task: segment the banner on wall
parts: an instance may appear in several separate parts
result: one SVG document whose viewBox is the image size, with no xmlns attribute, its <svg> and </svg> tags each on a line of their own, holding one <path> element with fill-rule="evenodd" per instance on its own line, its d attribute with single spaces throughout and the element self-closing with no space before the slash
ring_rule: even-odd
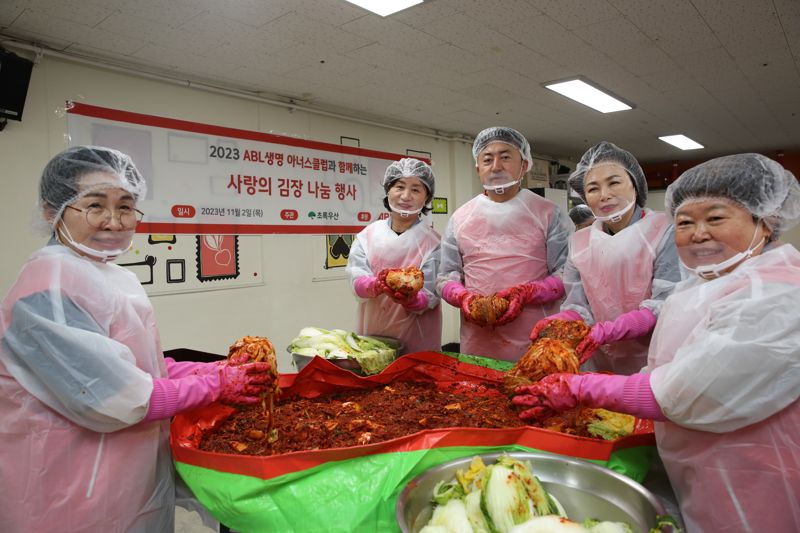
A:
<svg viewBox="0 0 800 533">
<path fill-rule="evenodd" d="M 145 215 L 136 232 L 155 234 L 204 234 L 229 235 L 283 233 L 294 234 L 355 234 L 384 214 L 382 178 L 389 163 L 406 156 L 390 153 L 148 115 L 70 102 L 68 107 L 68 129 L 71 145 L 91 144 L 116 148 L 130 155 L 147 180 L 148 194 L 139 204 Z"/>
</svg>

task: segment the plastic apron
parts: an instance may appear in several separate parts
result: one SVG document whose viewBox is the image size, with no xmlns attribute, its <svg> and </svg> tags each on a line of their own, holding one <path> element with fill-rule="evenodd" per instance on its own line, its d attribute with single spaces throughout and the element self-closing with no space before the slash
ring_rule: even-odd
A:
<svg viewBox="0 0 800 533">
<path fill-rule="evenodd" d="M 453 214 L 453 230 L 462 257 L 464 273 L 464 285 L 470 291 L 484 295 L 490 295 L 501 290 L 547 277 L 550 273 L 548 269 L 546 243 L 549 224 L 555 214 L 555 205 L 524 188 L 512 199 L 503 203 L 493 202 L 485 194 L 472 199 Z M 467 321 L 461 314 L 460 352 L 504 360 L 517 361 L 530 346 L 529 331 L 540 319 L 557 311 L 558 301 L 545 305 L 530 304 L 524 307 L 519 317 L 511 323 L 497 327 L 483 327 Z"/>
<path fill-rule="evenodd" d="M 0 527 L 3 531 L 138 532 L 172 531 L 174 527 L 174 472 L 168 442 L 169 421 L 136 424 L 117 431 L 101 433 L 78 426 L 41 402 L 10 376 L 4 363 L 0 362 L 0 484 L 4 489 L 0 501 Z M 110 337 L 129 347 L 139 368 L 155 376 L 165 377 L 166 373 L 151 303 L 134 274 L 115 265 L 98 263 L 78 257 L 63 246 L 48 246 L 34 253 L 26 264 L 2 304 L 2 335 L 9 326 L 12 306 L 19 299 L 38 292 L 47 291 L 51 282 L 60 277 L 61 293 L 69 297 L 108 331 Z"/>
<path fill-rule="evenodd" d="M 669 227 L 670 221 L 666 215 L 645 209 L 641 219 L 612 236 L 602 230 L 602 222 L 596 221 L 589 227 L 574 233 L 570 238 L 569 254 L 572 262 L 580 274 L 583 287 L 595 322 L 612 321 L 624 313 L 640 308 L 641 302 L 651 297 L 653 267 L 657 252 L 655 248 Z M 639 338 L 619 341 L 601 346 L 582 368 L 588 371 L 610 371 L 617 374 L 630 375 L 638 372 L 647 364 L 647 355 L 651 334 Z"/>
<path fill-rule="evenodd" d="M 692 429 L 669 422 L 656 422 L 655 427 L 658 450 L 677 496 L 688 532 L 800 532 L 800 401 L 796 401 L 784 409 L 761 421 L 736 430 L 719 433 Z M 736 291 L 747 292 L 759 284 L 778 283 L 800 287 L 797 273 L 800 268 L 800 254 L 789 245 L 784 245 L 745 262 L 730 274 L 709 282 L 693 281 L 694 285 L 684 290 L 679 286 L 665 302 L 653 337 L 648 360 L 648 370 L 652 371 L 668 363 L 679 364 L 674 354 L 690 339 L 708 335 L 708 324 L 713 322 L 712 304 L 730 305 L 725 299 L 745 305 L 747 301 L 735 295 Z M 654 392 L 659 388 L 658 372 L 651 377 Z M 741 382 L 722 383 L 726 387 L 741 387 Z"/>
<path fill-rule="evenodd" d="M 397 338 L 403 342 L 403 353 L 412 353 L 420 351 L 441 351 L 442 312 L 440 304 L 419 314 L 408 311 L 387 295 L 383 294 L 362 302 L 358 305 L 358 334 L 375 335 Z M 384 269 L 393 268 L 406 268 L 412 266 L 422 269 L 422 265 L 428 257 L 439 245 L 442 237 L 422 220 L 398 236 L 385 220 L 379 220 L 366 227 L 358 236 L 366 253 L 370 268 L 376 274 Z"/>
</svg>

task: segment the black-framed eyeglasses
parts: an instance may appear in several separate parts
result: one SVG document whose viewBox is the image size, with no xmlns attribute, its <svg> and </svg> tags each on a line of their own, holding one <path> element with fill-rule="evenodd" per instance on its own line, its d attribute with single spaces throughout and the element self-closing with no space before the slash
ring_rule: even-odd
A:
<svg viewBox="0 0 800 533">
<path fill-rule="evenodd" d="M 68 205 L 67 207 L 85 214 L 87 224 L 91 227 L 97 229 L 102 229 L 105 224 L 113 217 L 117 219 L 121 227 L 127 230 L 134 229 L 138 223 L 143 219 L 144 213 L 135 208 L 122 206 L 114 210 L 108 208 L 98 207 L 91 207 L 83 209 Z"/>
</svg>

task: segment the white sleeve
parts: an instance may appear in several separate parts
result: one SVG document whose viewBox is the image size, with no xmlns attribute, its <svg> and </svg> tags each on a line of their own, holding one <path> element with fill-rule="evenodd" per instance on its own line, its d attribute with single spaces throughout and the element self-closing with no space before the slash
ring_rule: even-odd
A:
<svg viewBox="0 0 800 533">
<path fill-rule="evenodd" d="M 550 275 L 561 275 L 566 261 L 568 257 L 568 244 L 571 233 L 574 232 L 575 228 L 571 220 L 557 205 L 555 208 L 547 230 L 546 241 L 547 267 Z"/>
<path fill-rule="evenodd" d="M 591 325 L 595 323 L 594 318 L 586 296 L 582 280 L 580 273 L 568 256 L 565 263 L 562 278 L 566 293 L 566 297 L 560 307 L 560 311 L 565 311 L 570 310 L 578 313 L 587 325 Z"/>
<path fill-rule="evenodd" d="M 351 245 L 346 268 L 346 273 L 349 278 L 351 286 L 352 287 L 356 279 L 363 276 L 373 276 L 375 275 L 369 265 L 366 251 L 359 236 L 364 232 L 358 234 Z"/>
<path fill-rule="evenodd" d="M 424 259 L 420 269 L 423 273 L 424 279 L 424 284 L 423 291 L 427 297 L 428 301 L 427 309 L 433 309 L 439 304 L 440 298 L 436 290 L 436 282 L 441 256 L 440 244 L 429 252 Z"/>
<path fill-rule="evenodd" d="M 98 432 L 111 432 L 133 425 L 144 418 L 152 390 L 152 376 L 137 367 L 134 357 L 129 348 L 109 337 L 88 313 L 63 294 L 56 303 L 49 292 L 39 292 L 14 302 L 11 322 L 2 339 L 3 360 L 10 374 L 30 393 L 49 407 L 76 424 Z"/>
<path fill-rule="evenodd" d="M 645 300 L 640 304 L 640 308 L 647 308 L 656 316 L 658 316 L 665 300 L 673 291 L 675 286 L 681 279 L 681 274 L 675 241 L 675 226 L 671 224 L 657 245 L 653 269 L 653 278 L 651 286 L 651 298 Z"/>
<path fill-rule="evenodd" d="M 800 299 L 800 287 L 782 283 L 768 283 L 756 278 L 752 287 L 727 296 L 712 304 L 706 316 L 694 329 L 669 363 L 653 369 L 651 382 L 654 394 L 665 415 L 677 424 L 693 429 L 718 433 L 732 431 L 764 420 L 796 401 L 800 395 L 800 316 L 796 304 Z"/>
<path fill-rule="evenodd" d="M 436 281 L 437 294 L 441 294 L 441 289 L 448 281 L 456 281 L 463 284 L 463 262 L 462 258 L 455 235 L 453 225 L 453 217 L 451 217 L 447 224 L 446 229 L 441 241 L 441 261 Z"/>
</svg>

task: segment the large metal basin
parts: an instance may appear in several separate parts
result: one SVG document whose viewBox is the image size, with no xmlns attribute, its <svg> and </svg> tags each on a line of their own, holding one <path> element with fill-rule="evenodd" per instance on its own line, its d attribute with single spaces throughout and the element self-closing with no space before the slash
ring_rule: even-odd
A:
<svg viewBox="0 0 800 533">
<path fill-rule="evenodd" d="M 656 515 L 665 514 L 665 509 L 652 493 L 636 482 L 611 470 L 586 461 L 548 453 L 508 452 L 511 457 L 530 462 L 533 472 L 540 480 L 546 489 L 563 505 L 569 518 L 579 523 L 588 517 L 600 520 L 628 522 L 635 532 L 647 532 L 656 522 Z M 430 500 L 434 486 L 441 480 L 449 481 L 453 479 L 457 470 L 467 470 L 474 456 L 469 456 L 442 464 L 427 471 L 410 481 L 397 498 L 396 515 L 402 533 L 416 533 L 430 520 L 434 507 Z M 486 466 L 493 464 L 501 453 L 480 454 Z"/>
</svg>

